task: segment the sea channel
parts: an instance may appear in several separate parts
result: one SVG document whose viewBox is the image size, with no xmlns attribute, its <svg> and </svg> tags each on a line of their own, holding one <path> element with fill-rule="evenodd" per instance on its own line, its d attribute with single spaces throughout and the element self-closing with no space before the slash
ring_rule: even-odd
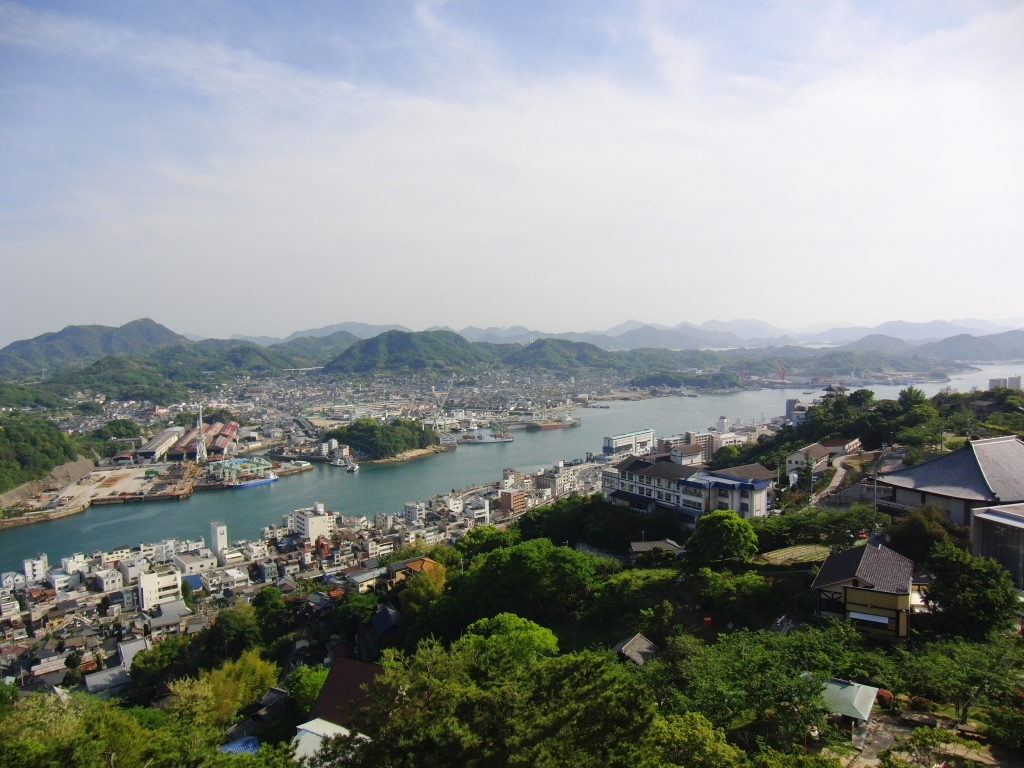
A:
<svg viewBox="0 0 1024 768">
<path fill-rule="evenodd" d="M 313 470 L 267 485 L 243 489 L 197 492 L 188 500 L 98 507 L 64 519 L 0 531 L 0 571 L 21 570 L 22 560 L 45 552 L 52 563 L 74 552 L 89 553 L 119 545 L 135 545 L 171 537 L 184 538 L 209 537 L 209 522 L 217 520 L 227 523 L 231 540 L 258 538 L 261 527 L 279 522 L 283 513 L 323 500 L 328 508 L 350 516 L 371 516 L 377 512 L 400 512 L 405 501 L 424 500 L 437 493 L 497 481 L 506 466 L 531 472 L 556 461 L 583 458 L 587 452 L 599 453 L 604 436 L 650 427 L 662 436 L 711 427 L 721 415 L 746 421 L 770 418 L 784 413 L 787 398 L 811 399 L 807 387 L 789 389 L 763 389 L 736 393 L 607 402 L 608 409 L 585 408 L 575 412 L 583 424 L 569 429 L 532 432 L 516 431 L 513 443 L 461 447 L 448 453 L 399 464 L 365 465 L 354 475 L 328 465 L 316 465 Z M 988 379 L 1016 374 L 1022 366 L 997 365 L 955 376 L 949 385 L 964 393 L 974 386 L 984 390 Z M 901 386 L 870 386 L 878 398 L 895 398 Z M 946 383 L 918 384 L 929 395 L 937 393 Z"/>
</svg>

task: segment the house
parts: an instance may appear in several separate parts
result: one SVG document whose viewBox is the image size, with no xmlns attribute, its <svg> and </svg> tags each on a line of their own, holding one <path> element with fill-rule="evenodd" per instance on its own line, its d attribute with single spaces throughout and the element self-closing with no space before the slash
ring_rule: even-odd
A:
<svg viewBox="0 0 1024 768">
<path fill-rule="evenodd" d="M 873 706 L 879 689 L 874 687 L 838 679 L 832 679 L 825 684 L 822 693 L 823 698 L 830 714 L 841 719 L 844 724 L 865 723 L 870 720 Z"/>
<path fill-rule="evenodd" d="M 643 635 L 639 633 L 622 641 L 613 648 L 623 661 L 627 659 L 642 667 L 647 661 L 655 656 L 659 650 L 658 646 Z"/>
<path fill-rule="evenodd" d="M 649 552 L 657 550 L 669 551 L 676 558 L 685 551 L 675 541 L 668 539 L 661 539 L 663 540 L 651 541 L 631 542 L 630 547 L 630 552 L 633 559 L 639 553 Z"/>
<path fill-rule="evenodd" d="M 1024 441 L 1014 435 L 970 441 L 963 448 L 911 467 L 879 474 L 878 483 L 890 490 L 889 496 L 878 498 L 879 507 L 902 511 L 930 503 L 945 510 L 947 522 L 970 527 L 972 512 L 975 508 L 1024 503 Z"/>
<path fill-rule="evenodd" d="M 370 621 L 372 627 L 378 636 L 382 636 L 396 629 L 402 618 L 401 613 L 387 603 L 377 605 L 377 608 Z"/>
<path fill-rule="evenodd" d="M 324 740 L 336 737 L 349 735 L 350 731 L 344 727 L 320 718 L 316 718 L 298 726 L 296 735 L 292 742 L 294 749 L 294 760 L 299 761 L 311 758 L 319 751 Z"/>
<path fill-rule="evenodd" d="M 968 403 L 968 406 L 977 416 L 982 417 L 995 413 L 1001 410 L 1001 406 L 999 402 L 991 400 L 987 400 L 979 399 Z"/>
<path fill-rule="evenodd" d="M 786 472 L 797 471 L 810 467 L 813 474 L 825 470 L 830 454 L 829 449 L 819 443 L 813 443 L 788 455 L 786 461 Z"/>
<path fill-rule="evenodd" d="M 891 639 L 904 639 L 909 635 L 908 617 L 911 610 L 912 595 L 913 561 L 882 545 L 869 543 L 828 556 L 824 562 L 811 587 L 816 593 L 816 615 L 843 618 L 851 621 L 862 631 L 869 635 Z"/>
<path fill-rule="evenodd" d="M 129 675 L 132 663 L 137 653 L 149 650 L 153 647 L 149 638 L 138 638 L 118 643 L 117 647 L 119 659 L 118 664 L 85 676 L 83 680 L 86 690 L 90 694 L 106 697 L 118 694 L 130 681 Z"/>
<path fill-rule="evenodd" d="M 443 566 L 430 558 L 426 557 L 419 557 L 388 564 L 387 569 L 392 586 L 406 579 L 412 578 L 419 573 L 424 572 L 432 574 L 440 574 L 443 570 Z"/>
<path fill-rule="evenodd" d="M 860 438 L 835 438 L 819 443 L 829 451 L 830 456 L 846 456 L 854 454 L 860 450 L 862 446 Z"/>
<path fill-rule="evenodd" d="M 1024 503 L 977 508 L 973 510 L 971 522 L 971 545 L 973 555 L 993 558 L 1009 572 L 1017 590 L 1024 593 Z"/>
<path fill-rule="evenodd" d="M 372 683 L 384 671 L 382 666 L 340 656 L 336 656 L 333 660 L 330 671 L 310 712 L 311 719 L 319 719 L 341 726 L 347 726 L 355 709 L 370 703 L 363 687 Z"/>
</svg>

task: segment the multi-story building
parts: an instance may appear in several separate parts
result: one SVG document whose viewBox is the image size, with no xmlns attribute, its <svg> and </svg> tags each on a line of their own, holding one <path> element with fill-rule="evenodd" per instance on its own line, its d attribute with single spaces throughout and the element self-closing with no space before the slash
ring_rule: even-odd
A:
<svg viewBox="0 0 1024 768">
<path fill-rule="evenodd" d="M 813 474 L 822 471 L 826 468 L 830 454 L 829 449 L 818 443 L 813 443 L 798 450 L 788 455 L 786 461 L 786 472 L 797 471 L 810 467 Z"/>
<path fill-rule="evenodd" d="M 627 455 L 642 455 L 649 454 L 656 446 L 654 429 L 645 429 L 604 438 L 602 451 L 606 456 Z"/>
<path fill-rule="evenodd" d="M 183 575 L 195 575 L 210 571 L 216 568 L 218 564 L 217 560 L 209 550 L 203 550 L 198 553 L 192 554 L 186 553 L 182 553 L 174 555 L 171 562 Z"/>
<path fill-rule="evenodd" d="M 424 522 L 426 515 L 426 505 L 422 502 L 405 502 L 403 509 L 403 516 L 407 524 L 414 524 Z"/>
<path fill-rule="evenodd" d="M 550 469 L 534 475 L 534 484 L 539 489 L 549 489 L 554 498 L 576 490 L 577 478 L 574 468 L 564 466 L 563 462 L 559 461 Z"/>
<path fill-rule="evenodd" d="M 45 581 L 47 572 L 49 569 L 48 558 L 46 554 L 42 553 L 38 558 L 32 559 L 26 559 L 22 562 L 26 581 L 28 585 L 33 585 Z"/>
<path fill-rule="evenodd" d="M 301 537 L 310 541 L 315 541 L 321 535 L 330 538 L 334 532 L 336 527 L 335 515 L 326 512 L 322 502 L 318 502 L 311 508 L 297 510 L 293 513 L 294 531 Z"/>
<path fill-rule="evenodd" d="M 676 511 L 688 516 L 693 524 L 702 514 L 719 509 L 731 509 L 744 518 L 767 515 L 771 509 L 774 474 L 757 464 L 712 472 L 700 465 L 684 465 L 672 461 L 666 456 L 632 457 L 604 470 L 602 474 L 602 492 L 606 501 L 646 512 L 652 512 L 659 507 Z"/>
<path fill-rule="evenodd" d="M 509 489 L 499 491 L 496 507 L 503 510 L 507 511 L 513 515 L 517 515 L 525 512 L 527 507 L 526 496 L 525 492 L 520 489 Z"/>
<path fill-rule="evenodd" d="M 222 522 L 211 522 L 211 548 L 214 554 L 218 554 L 229 547 L 228 533 L 226 524 Z"/>
<path fill-rule="evenodd" d="M 971 540 L 972 552 L 977 556 L 993 558 L 1003 566 L 1009 573 L 1016 589 L 1024 594 L 1024 503 L 1017 503 L 972 509 L 971 518 Z"/>
<path fill-rule="evenodd" d="M 148 573 L 141 574 L 139 578 L 138 591 L 139 610 L 148 610 L 160 604 L 181 599 L 180 572 L 172 564 L 161 564 Z"/>
<path fill-rule="evenodd" d="M 150 564 L 147 559 L 141 556 L 129 559 L 124 559 L 119 561 L 117 570 L 122 574 L 124 585 L 136 584 L 140 576 L 149 570 Z"/>
<path fill-rule="evenodd" d="M 21 612 L 20 606 L 12 591 L 8 589 L 0 589 L 0 617 L 6 618 L 14 616 Z"/>
<path fill-rule="evenodd" d="M 258 568 L 261 581 L 264 583 L 274 583 L 279 577 L 279 570 L 276 562 L 272 560 L 268 560 L 258 564 Z"/>
<path fill-rule="evenodd" d="M 101 569 L 94 572 L 94 576 L 97 590 L 105 593 L 123 589 L 124 585 L 123 575 L 119 570 L 109 569 Z"/>
</svg>

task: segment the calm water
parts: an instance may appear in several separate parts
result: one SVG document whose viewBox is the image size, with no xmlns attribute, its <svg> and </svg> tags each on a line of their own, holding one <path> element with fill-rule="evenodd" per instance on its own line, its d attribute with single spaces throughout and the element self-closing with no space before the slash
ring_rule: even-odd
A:
<svg viewBox="0 0 1024 768">
<path fill-rule="evenodd" d="M 577 428 L 537 432 L 516 431 L 514 443 L 460 447 L 454 451 L 403 464 L 379 466 L 364 465 L 358 473 L 349 474 L 338 468 L 315 464 L 314 470 L 269 485 L 237 490 L 199 492 L 186 501 L 99 507 L 65 519 L 0 532 L 0 571 L 21 570 L 21 559 L 46 551 L 52 563 L 69 554 L 169 538 L 209 537 L 209 523 L 215 519 L 227 523 L 231 539 L 258 538 L 260 527 L 279 522 L 282 514 L 321 500 L 331 509 L 347 515 L 370 515 L 376 512 L 399 512 L 406 501 L 423 500 L 434 494 L 500 479 L 503 467 L 532 471 L 561 459 L 583 458 L 588 451 L 600 452 L 604 436 L 650 427 L 660 436 L 712 427 L 720 415 L 748 420 L 773 417 L 784 413 L 786 398 L 802 397 L 803 388 L 782 390 L 763 390 L 724 395 L 702 395 L 697 398 L 661 398 L 636 402 L 612 402 L 608 410 L 582 409 L 575 412 L 584 422 Z M 986 366 L 980 371 L 955 378 L 950 384 L 962 392 L 973 386 L 984 388 L 989 378 L 1016 374 L 1023 366 Z M 878 397 L 895 397 L 901 387 L 872 387 Z M 946 385 L 923 386 L 930 396 Z"/>
</svg>

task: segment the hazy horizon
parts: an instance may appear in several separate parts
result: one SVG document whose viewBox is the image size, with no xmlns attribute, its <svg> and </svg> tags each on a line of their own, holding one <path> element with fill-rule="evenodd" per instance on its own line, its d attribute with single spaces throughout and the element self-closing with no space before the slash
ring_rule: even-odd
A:
<svg viewBox="0 0 1024 768">
<path fill-rule="evenodd" d="M 413 328 L 516 326 L 556 333 L 607 329 L 632 318 L 664 326 L 752 316 L 782 328 L 1019 315 L 1024 227 L 1024 3 L 740 2 L 412 2 L 284 6 L 222 1 L 197 5 L 0 1 L 0 178 L 0 243 L 5 289 L 0 345 L 74 324 L 118 325 L 145 315 L 182 334 L 279 336 L 348 320 Z"/>
</svg>

